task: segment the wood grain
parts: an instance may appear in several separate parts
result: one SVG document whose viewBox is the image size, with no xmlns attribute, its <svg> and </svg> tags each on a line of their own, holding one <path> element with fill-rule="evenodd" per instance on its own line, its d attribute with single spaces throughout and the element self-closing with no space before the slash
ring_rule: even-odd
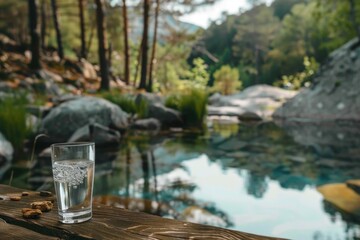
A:
<svg viewBox="0 0 360 240">
<path fill-rule="evenodd" d="M 1 239 L 23 240 L 32 240 L 36 239 L 38 240 L 59 239 L 57 238 L 48 236 L 40 234 L 36 232 L 14 225 L 9 224 L 4 221 L 0 218 L 0 235 Z"/>
<path fill-rule="evenodd" d="M 30 202 L 49 199 L 49 197 L 41 197 L 38 192 L 28 191 L 30 196 L 25 196 L 19 201 L 0 200 L 0 218 L 4 219 L 7 223 L 33 231 L 44 235 L 56 237 L 63 239 L 124 239 L 126 240 L 147 239 L 229 239 L 270 240 L 275 238 L 261 236 L 220 228 L 205 225 L 183 222 L 175 220 L 167 219 L 144 213 L 134 212 L 123 209 L 111 207 L 99 204 L 93 204 L 93 219 L 84 223 L 68 225 L 59 223 L 56 206 L 51 212 L 43 213 L 40 219 L 34 220 L 27 220 L 22 217 L 21 209 L 29 206 Z M 4 185 L 0 185 L 0 195 L 20 194 L 24 190 L 11 187 Z M 56 199 L 54 204 L 56 205 Z"/>
</svg>

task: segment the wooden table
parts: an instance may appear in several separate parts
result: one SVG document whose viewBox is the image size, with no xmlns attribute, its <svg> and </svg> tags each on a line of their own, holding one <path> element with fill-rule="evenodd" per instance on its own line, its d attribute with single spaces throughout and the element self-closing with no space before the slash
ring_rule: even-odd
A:
<svg viewBox="0 0 360 240">
<path fill-rule="evenodd" d="M 190 223 L 167 219 L 144 213 L 134 212 L 123 209 L 97 204 L 93 204 L 93 218 L 89 221 L 83 223 L 70 225 L 66 224 L 61 224 L 58 220 L 56 201 L 54 197 L 43 197 L 37 192 L 29 191 L 12 187 L 5 185 L 0 185 L 0 195 L 19 195 L 24 191 L 30 192 L 30 196 L 23 196 L 20 201 L 0 200 L 0 239 L 41 239 L 130 239 L 134 240 L 139 239 L 239 239 L 268 240 L 276 238 L 265 237 L 211 226 Z M 21 209 L 29 206 L 30 202 L 37 201 L 49 200 L 52 198 L 55 202 L 55 206 L 52 211 L 43 213 L 39 219 L 29 220 L 23 218 Z"/>
</svg>

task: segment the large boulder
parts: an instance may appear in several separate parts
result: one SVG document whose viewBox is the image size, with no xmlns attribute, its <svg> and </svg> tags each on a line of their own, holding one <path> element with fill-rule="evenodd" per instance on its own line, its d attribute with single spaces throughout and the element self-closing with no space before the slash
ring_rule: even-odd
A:
<svg viewBox="0 0 360 240">
<path fill-rule="evenodd" d="M 323 65 L 319 71 L 312 87 L 304 89 L 295 97 L 285 104 L 274 113 L 275 118 L 297 119 L 324 120 L 360 120 L 360 42 L 356 39 L 354 39 L 332 53 L 329 57 L 328 61 Z"/>
<path fill-rule="evenodd" d="M 163 105 L 159 103 L 155 103 L 155 104 L 150 105 L 148 111 L 148 117 L 156 119 L 160 121 L 162 127 L 181 127 L 183 126 L 183 122 L 182 120 L 179 112 L 173 109 L 168 108 Z"/>
<path fill-rule="evenodd" d="M 75 131 L 75 132 L 70 138 L 67 142 L 74 142 L 91 141 L 96 143 L 94 144 L 100 145 L 119 144 L 121 135 L 119 131 L 114 130 L 100 124 L 96 123 L 90 123 L 82 127 Z"/>
<path fill-rule="evenodd" d="M 251 87 L 250 87 L 239 93 L 227 96 L 223 96 L 219 94 L 215 94 L 209 98 L 208 115 L 217 115 L 236 116 L 243 120 L 248 120 L 250 115 L 252 120 L 269 119 L 275 110 L 281 106 L 285 101 L 295 96 L 297 92 L 283 89 L 266 85 L 256 85 Z"/>
<path fill-rule="evenodd" d="M 0 133 L 0 167 L 6 162 L 7 162 L 11 161 L 13 156 L 14 150 L 10 142 Z"/>
<path fill-rule="evenodd" d="M 93 97 L 83 97 L 65 102 L 52 109 L 48 115 L 44 119 L 41 127 L 42 131 L 49 135 L 51 137 L 59 141 L 64 141 L 70 138 L 76 130 L 88 124 L 93 123 L 91 124 L 97 123 L 107 127 L 118 129 L 124 129 L 128 127 L 128 114 L 121 110 L 121 108 L 114 104 L 104 99 Z"/>
</svg>

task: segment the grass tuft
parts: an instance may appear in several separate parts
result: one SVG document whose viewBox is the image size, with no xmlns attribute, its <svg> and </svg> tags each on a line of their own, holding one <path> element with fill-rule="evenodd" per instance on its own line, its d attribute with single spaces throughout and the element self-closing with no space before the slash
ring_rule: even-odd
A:
<svg viewBox="0 0 360 240">
<path fill-rule="evenodd" d="M 0 100 L 0 131 L 12 144 L 16 152 L 22 151 L 23 149 L 25 139 L 29 136 L 31 129 L 27 126 L 26 121 L 26 109 L 25 107 L 27 102 L 25 97 L 21 96 L 16 96 L 12 97 L 8 97 Z"/>
</svg>

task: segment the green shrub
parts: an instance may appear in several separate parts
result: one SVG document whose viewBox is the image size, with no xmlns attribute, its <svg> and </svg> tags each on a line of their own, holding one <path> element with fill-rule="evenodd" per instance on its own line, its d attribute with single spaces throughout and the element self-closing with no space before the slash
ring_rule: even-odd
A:
<svg viewBox="0 0 360 240">
<path fill-rule="evenodd" d="M 107 93 L 102 93 L 101 96 L 105 99 L 117 105 L 124 111 L 128 113 L 135 114 L 136 112 L 136 107 L 135 102 L 131 97 L 117 93 L 105 92 Z"/>
<path fill-rule="evenodd" d="M 148 115 L 148 103 L 143 99 L 138 103 L 140 104 L 136 104 L 134 97 L 130 95 L 123 95 L 118 93 L 106 92 L 101 94 L 102 97 L 107 100 L 117 105 L 124 111 L 130 114 L 136 114 L 140 118 L 146 118 Z"/>
<path fill-rule="evenodd" d="M 274 84 L 275 86 L 284 87 L 289 88 L 287 89 L 297 90 L 304 86 L 310 86 L 312 79 L 319 67 L 319 65 L 313 57 L 309 57 L 305 56 L 303 61 L 304 67 L 305 69 L 301 72 L 296 73 L 292 75 L 286 75 L 282 76 L 282 79 L 275 82 Z"/>
<path fill-rule="evenodd" d="M 24 140 L 29 136 L 31 129 L 27 126 L 26 121 L 26 101 L 25 97 L 21 96 L 15 96 L 13 97 L 8 97 L 4 99 L 0 100 L 0 131 L 12 144 L 16 152 L 22 151 L 23 149 Z"/>
<path fill-rule="evenodd" d="M 165 101 L 165 106 L 169 108 L 171 108 L 177 110 L 181 110 L 179 109 L 180 101 L 180 95 L 178 94 L 173 94 L 169 96 L 168 96 Z"/>
<path fill-rule="evenodd" d="M 168 97 L 165 103 L 166 106 L 177 110 L 181 113 L 184 123 L 185 127 L 192 128 L 204 128 L 204 120 L 206 116 L 207 112 L 207 100 L 208 96 L 206 90 L 198 89 L 194 89 L 190 89 L 188 92 L 180 94 L 172 95 Z"/>
<path fill-rule="evenodd" d="M 224 66 L 223 66 L 218 70 L 214 73 L 214 90 L 221 92 L 224 95 L 228 95 L 232 94 L 237 90 L 241 89 L 242 85 L 242 83 L 239 79 L 239 74 L 238 70 L 227 65 L 226 65 Z"/>
</svg>

